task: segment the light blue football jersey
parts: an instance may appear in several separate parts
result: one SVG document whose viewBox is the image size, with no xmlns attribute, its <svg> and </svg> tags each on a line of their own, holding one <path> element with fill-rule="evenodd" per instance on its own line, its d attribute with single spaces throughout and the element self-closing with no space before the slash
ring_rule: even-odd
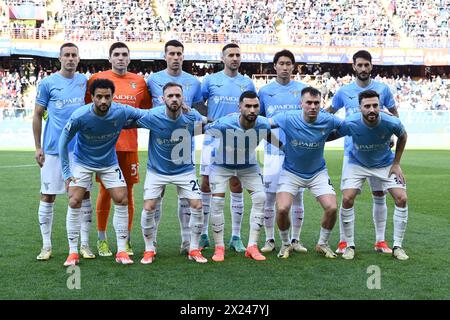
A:
<svg viewBox="0 0 450 320">
<path fill-rule="evenodd" d="M 309 85 L 304 83 L 292 80 L 288 84 L 284 85 L 281 84 L 276 81 L 273 81 L 261 88 L 258 93 L 260 101 L 260 114 L 268 118 L 271 118 L 277 114 L 292 110 L 297 110 L 301 108 L 301 91 Z M 280 150 L 271 144 L 266 142 L 265 145 L 265 154 L 280 155 L 284 155 L 283 151 Z M 272 134 L 276 136 L 284 145 L 285 141 L 285 135 L 282 129 L 276 128 L 272 130 Z"/>
<path fill-rule="evenodd" d="M 43 138 L 43 149 L 45 154 L 58 155 L 58 143 L 63 129 L 73 112 L 85 104 L 85 97 L 87 81 L 86 77 L 76 72 L 73 78 L 66 78 L 58 72 L 48 77 L 44 78 L 40 83 L 37 90 L 36 103 L 46 108 L 48 116 L 45 126 Z M 73 151 L 74 141 L 69 146 L 69 150 Z"/>
<path fill-rule="evenodd" d="M 205 77 L 202 83 L 202 94 L 205 101 L 207 100 L 208 115 L 207 115 L 208 119 L 215 120 L 219 118 L 239 111 L 239 98 L 242 93 L 246 91 L 256 91 L 255 87 L 251 79 L 240 74 L 234 77 L 229 77 L 222 71 Z"/>
<path fill-rule="evenodd" d="M 203 116 L 193 108 L 187 113 L 181 113 L 179 117 L 175 120 L 168 117 L 166 113 L 166 107 L 161 106 L 153 109 L 148 112 L 141 118 L 137 122 L 137 126 L 149 129 L 148 159 L 147 166 L 148 169 L 164 175 L 175 175 L 194 170 L 195 166 L 192 160 L 192 139 L 194 136 L 194 130 L 196 126 L 201 126 Z"/>
<path fill-rule="evenodd" d="M 330 132 L 340 127 L 343 121 L 334 115 L 324 112 L 319 112 L 316 120 L 312 123 L 307 123 L 303 117 L 303 111 L 299 110 L 294 110 L 283 113 L 279 113 L 272 118 L 273 123 L 284 131 L 286 135 L 286 143 L 284 146 L 285 157 L 283 165 L 284 169 L 304 179 L 310 179 L 327 167 L 323 156 L 325 143 Z"/>
<path fill-rule="evenodd" d="M 331 106 L 334 111 L 336 111 L 344 107 L 346 116 L 347 117 L 355 113 L 360 112 L 360 109 L 358 97 L 359 93 L 368 90 L 375 90 L 380 96 L 380 108 L 384 108 L 390 109 L 395 107 L 395 102 L 392 94 L 389 88 L 386 84 L 372 80 L 368 86 L 364 88 L 358 86 L 356 82 L 353 82 L 340 88 L 333 97 Z M 344 152 L 347 157 L 352 144 L 351 137 L 347 136 L 344 143 Z"/>
<path fill-rule="evenodd" d="M 129 123 L 142 117 L 145 111 L 130 106 L 112 102 L 110 109 L 105 116 L 95 115 L 93 103 L 88 104 L 80 108 L 73 113 L 66 125 L 61 135 L 59 142 L 59 149 L 62 166 L 63 174 L 65 180 L 72 176 L 69 166 L 67 144 L 77 133 L 74 151 L 74 163 L 91 168 L 106 168 L 118 164 L 115 146 L 122 128 Z"/>
<path fill-rule="evenodd" d="M 164 70 L 151 74 L 147 81 L 147 86 L 152 97 L 153 105 L 154 107 L 161 106 L 165 106 L 163 99 L 163 88 L 167 83 L 172 82 L 176 83 L 181 85 L 183 89 L 183 93 L 184 101 L 189 107 L 196 103 L 203 102 L 203 99 L 201 89 L 201 84 L 199 80 L 194 76 L 186 72 L 182 71 L 180 75 L 175 77 L 168 74 L 166 70 Z"/>
<path fill-rule="evenodd" d="M 242 169 L 251 167 L 257 165 L 256 151 L 255 150 L 261 140 L 268 138 L 270 131 L 270 125 L 267 118 L 260 116 L 257 117 L 255 126 L 251 129 L 245 130 L 240 126 L 240 113 L 233 113 L 221 118 L 206 126 L 205 130 L 207 134 L 213 137 L 215 146 L 212 154 L 212 158 L 211 162 L 216 165 L 231 169 Z"/>
<path fill-rule="evenodd" d="M 352 145 L 349 151 L 349 163 L 353 163 L 362 166 L 370 168 L 377 168 L 389 166 L 393 164 L 394 154 L 390 148 L 390 139 L 393 133 L 399 138 L 406 132 L 399 118 L 380 112 L 378 124 L 374 127 L 370 127 L 365 124 L 361 113 L 354 114 L 348 117 L 344 122 L 342 126 L 338 131 L 341 135 L 348 135 L 352 137 Z"/>
</svg>

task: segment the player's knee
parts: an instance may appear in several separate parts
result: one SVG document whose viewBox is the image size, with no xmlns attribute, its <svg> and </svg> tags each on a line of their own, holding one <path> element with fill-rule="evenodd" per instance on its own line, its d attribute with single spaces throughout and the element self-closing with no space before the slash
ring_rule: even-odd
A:
<svg viewBox="0 0 450 320">
<path fill-rule="evenodd" d="M 81 208 L 82 201 L 83 200 L 76 197 L 70 197 L 69 200 L 69 204 L 68 204 L 70 208 Z"/>
<path fill-rule="evenodd" d="M 202 210 L 202 204 L 201 200 L 195 200 L 197 201 L 192 201 L 191 204 L 191 208 L 195 210 Z"/>
<path fill-rule="evenodd" d="M 343 207 L 347 209 L 352 208 L 354 204 L 354 197 L 349 195 L 343 195 L 342 202 Z"/>
<path fill-rule="evenodd" d="M 238 178 L 234 177 L 233 176 L 230 180 L 229 185 L 230 183 L 230 191 L 234 193 L 241 193 L 243 191 L 241 183 Z"/>
<path fill-rule="evenodd" d="M 53 203 L 55 200 L 56 199 L 56 195 L 41 194 L 41 196 L 40 200 L 43 202 L 49 203 Z"/>
<path fill-rule="evenodd" d="M 251 196 L 252 200 L 252 204 L 263 207 L 265 203 L 266 199 L 266 196 L 264 192 L 260 191 L 254 191 L 256 192 L 252 192 Z"/>
<path fill-rule="evenodd" d="M 373 196 L 378 197 L 382 197 L 386 194 L 382 191 L 373 191 L 372 194 Z"/>
<path fill-rule="evenodd" d="M 151 212 L 152 212 L 156 210 L 156 203 L 158 202 L 154 201 L 146 201 L 148 200 L 144 201 L 144 210 Z"/>
<path fill-rule="evenodd" d="M 397 207 L 401 208 L 405 208 L 407 205 L 407 197 L 406 192 L 395 197 L 395 203 Z"/>
<path fill-rule="evenodd" d="M 114 201 L 115 203 L 115 205 L 126 206 L 129 204 L 127 196 L 126 196 L 123 197 L 119 198 Z"/>
<path fill-rule="evenodd" d="M 287 216 L 289 213 L 291 208 L 291 204 L 277 203 L 277 210 L 276 214 L 282 216 Z"/>
<path fill-rule="evenodd" d="M 325 215 L 332 217 L 337 215 L 337 204 L 332 204 L 334 203 L 327 205 L 324 210 Z"/>
</svg>

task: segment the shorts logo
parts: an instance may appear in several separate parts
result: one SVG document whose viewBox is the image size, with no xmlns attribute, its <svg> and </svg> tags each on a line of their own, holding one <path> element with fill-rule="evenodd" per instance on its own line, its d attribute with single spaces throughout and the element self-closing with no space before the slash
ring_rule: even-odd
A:
<svg viewBox="0 0 450 320">
<path fill-rule="evenodd" d="M 217 183 L 214 183 L 210 182 L 210 187 L 212 191 L 216 189 L 216 187 Z"/>
<path fill-rule="evenodd" d="M 266 189 L 269 189 L 271 184 L 271 183 L 269 180 L 268 182 L 264 182 L 264 185 Z"/>
<path fill-rule="evenodd" d="M 49 188 L 50 182 L 45 182 L 43 183 L 45 190 L 49 190 Z"/>
</svg>

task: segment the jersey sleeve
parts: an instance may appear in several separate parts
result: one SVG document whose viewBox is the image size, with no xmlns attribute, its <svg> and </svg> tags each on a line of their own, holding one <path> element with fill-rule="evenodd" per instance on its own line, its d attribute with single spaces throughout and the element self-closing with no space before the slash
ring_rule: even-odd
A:
<svg viewBox="0 0 450 320">
<path fill-rule="evenodd" d="M 37 91 L 36 100 L 36 104 L 37 104 L 44 107 L 45 108 L 47 107 L 50 97 L 48 87 L 48 82 L 46 81 L 41 81 L 38 87 Z"/>
<path fill-rule="evenodd" d="M 334 111 L 338 111 L 340 109 L 344 106 L 344 102 L 343 102 L 341 90 L 338 90 L 334 96 L 333 96 L 332 100 L 331 107 Z"/>
<path fill-rule="evenodd" d="M 390 87 L 385 86 L 384 91 L 384 95 L 383 107 L 384 105 L 387 109 L 391 109 L 395 107 L 396 106 L 394 98 L 392 93 L 389 88 Z"/>
<path fill-rule="evenodd" d="M 62 172 L 65 181 L 66 180 L 71 177 L 72 177 L 72 173 L 70 169 L 69 158 L 69 154 L 68 147 L 69 143 L 73 138 L 79 129 L 80 123 L 79 118 L 73 118 L 71 117 L 65 126 L 61 134 L 59 141 L 58 147 L 61 164 Z"/>
<path fill-rule="evenodd" d="M 258 94 L 260 103 L 260 110 L 259 114 L 263 116 L 266 116 L 265 100 L 264 97 L 265 97 L 265 93 L 263 89 L 261 90 L 260 90 Z"/>
<path fill-rule="evenodd" d="M 287 124 L 287 113 L 278 113 L 274 117 L 270 118 L 272 119 L 272 123 L 277 127 L 284 128 L 286 128 Z"/>
<path fill-rule="evenodd" d="M 349 124 L 349 122 L 345 120 L 343 121 L 342 121 L 340 126 L 336 130 L 339 136 L 342 137 L 348 135 L 350 135 Z"/>
<path fill-rule="evenodd" d="M 394 133 L 398 138 L 404 135 L 406 131 L 403 125 L 399 119 L 398 118 L 394 118 L 394 127 L 393 129 Z"/>
<path fill-rule="evenodd" d="M 153 113 L 149 111 L 143 111 L 141 112 L 141 116 L 140 118 L 136 120 L 136 123 L 139 128 L 151 129 L 152 125 L 155 121 L 155 118 Z"/>
</svg>

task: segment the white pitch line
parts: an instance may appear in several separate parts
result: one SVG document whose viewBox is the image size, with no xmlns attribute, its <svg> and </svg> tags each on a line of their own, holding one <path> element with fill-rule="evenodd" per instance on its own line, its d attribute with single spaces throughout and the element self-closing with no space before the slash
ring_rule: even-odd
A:
<svg viewBox="0 0 450 320">
<path fill-rule="evenodd" d="M 33 164 L 31 165 L 16 165 L 4 166 L 0 166 L 0 169 L 7 168 L 15 168 L 28 167 L 32 167 L 37 166 L 37 164 Z"/>
</svg>

